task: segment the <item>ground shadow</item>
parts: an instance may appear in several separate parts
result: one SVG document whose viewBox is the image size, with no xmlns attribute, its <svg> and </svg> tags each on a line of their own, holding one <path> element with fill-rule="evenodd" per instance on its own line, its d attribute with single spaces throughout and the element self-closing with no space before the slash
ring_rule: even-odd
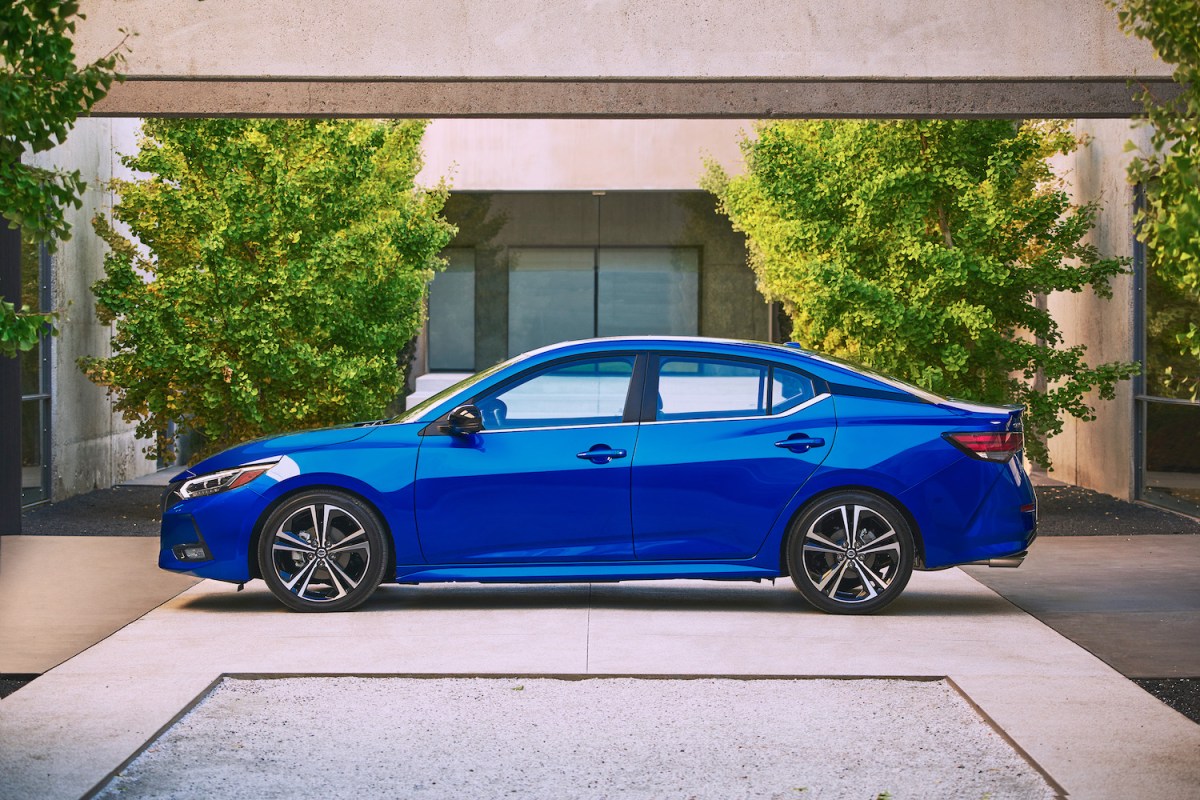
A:
<svg viewBox="0 0 1200 800">
<path fill-rule="evenodd" d="M 495 585 L 471 584 L 416 586 L 384 585 L 354 613 L 445 611 L 586 609 L 653 611 L 735 612 L 820 614 L 796 590 L 763 591 L 762 587 L 715 583 L 711 586 L 673 585 L 669 582 L 600 584 Z M 958 595 L 910 590 L 879 615 L 888 617 L 987 616 L 1013 610 L 1012 606 L 998 596 Z M 200 611 L 289 613 L 269 593 L 262 590 L 198 595 L 180 600 L 180 609 Z"/>
</svg>

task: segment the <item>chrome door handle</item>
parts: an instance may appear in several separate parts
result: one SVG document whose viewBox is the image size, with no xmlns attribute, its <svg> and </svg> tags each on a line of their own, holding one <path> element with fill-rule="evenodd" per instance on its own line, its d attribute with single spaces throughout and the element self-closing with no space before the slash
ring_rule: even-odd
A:
<svg viewBox="0 0 1200 800">
<path fill-rule="evenodd" d="M 603 444 L 599 444 L 592 446 L 588 451 L 577 453 L 576 457 L 582 459 L 591 461 L 596 464 L 601 464 L 608 463 L 614 459 L 625 458 L 627 455 L 627 451 L 623 449 L 615 449 Z"/>
<path fill-rule="evenodd" d="M 817 437 L 810 437 L 805 434 L 794 434 L 787 439 L 780 441 L 774 443 L 776 447 L 787 449 L 794 453 L 802 453 L 814 447 L 821 447 L 825 445 L 825 439 Z"/>
</svg>

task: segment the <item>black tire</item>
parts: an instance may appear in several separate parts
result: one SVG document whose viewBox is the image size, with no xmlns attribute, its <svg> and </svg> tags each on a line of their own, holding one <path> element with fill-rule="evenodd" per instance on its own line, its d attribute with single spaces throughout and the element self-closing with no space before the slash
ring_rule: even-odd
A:
<svg viewBox="0 0 1200 800">
<path fill-rule="evenodd" d="M 364 602 L 381 583 L 389 558 L 382 525 L 376 514 L 360 500 L 337 491 L 307 491 L 293 496 L 273 511 L 263 524 L 257 552 L 260 573 L 272 593 L 289 609 L 305 612 L 349 611 Z"/>
<path fill-rule="evenodd" d="M 913 568 L 915 545 L 911 529 L 905 518 L 894 505 L 873 494 L 857 491 L 843 491 L 823 497 L 796 517 L 789 528 L 787 554 L 789 572 L 795 585 L 807 601 L 821 611 L 834 614 L 870 614 L 880 610 L 895 600 L 908 584 Z M 848 542 L 847 529 L 853 531 L 853 541 Z"/>
</svg>

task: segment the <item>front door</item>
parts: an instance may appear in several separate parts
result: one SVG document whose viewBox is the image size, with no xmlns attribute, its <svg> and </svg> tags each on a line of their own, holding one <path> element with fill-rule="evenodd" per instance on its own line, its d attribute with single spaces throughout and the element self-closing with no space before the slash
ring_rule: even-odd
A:
<svg viewBox="0 0 1200 800">
<path fill-rule="evenodd" d="M 634 354 L 573 359 L 541 368 L 474 399 L 484 415 L 484 431 L 467 435 L 425 435 L 419 454 L 415 492 L 417 525 L 423 554 L 430 564 L 564 562 L 632 560 L 633 550 L 629 494 L 631 465 L 639 424 L 624 421 L 626 400 L 634 371 Z"/>
</svg>

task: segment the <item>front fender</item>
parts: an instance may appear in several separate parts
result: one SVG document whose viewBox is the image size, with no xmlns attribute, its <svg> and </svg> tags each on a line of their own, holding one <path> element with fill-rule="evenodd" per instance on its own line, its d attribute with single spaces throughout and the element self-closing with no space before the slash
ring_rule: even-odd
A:
<svg viewBox="0 0 1200 800">
<path fill-rule="evenodd" d="M 424 563 L 417 538 L 414 511 L 414 485 L 417 444 L 386 447 L 372 446 L 355 447 L 351 446 L 296 453 L 286 458 L 292 464 L 283 464 L 251 484 L 267 504 L 268 512 L 288 496 L 307 489 L 328 489 L 348 492 L 358 496 L 377 511 L 392 541 L 396 562 L 405 564 Z"/>
</svg>

